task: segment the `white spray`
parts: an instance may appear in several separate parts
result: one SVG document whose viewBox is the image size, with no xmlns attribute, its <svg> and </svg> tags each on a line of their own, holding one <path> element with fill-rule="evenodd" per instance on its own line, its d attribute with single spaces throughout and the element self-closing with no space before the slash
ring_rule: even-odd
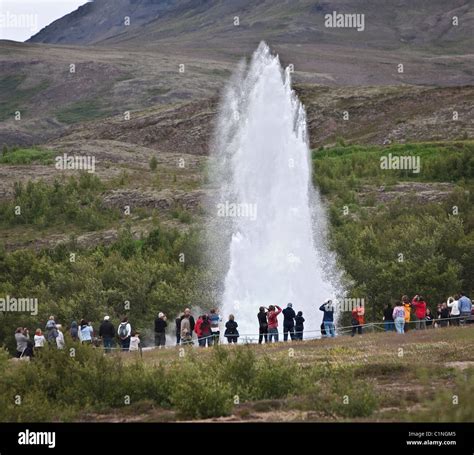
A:
<svg viewBox="0 0 474 455">
<path fill-rule="evenodd" d="M 335 278 L 334 257 L 327 252 L 325 236 L 326 228 L 325 211 L 319 196 L 312 186 L 310 153 L 307 135 L 305 110 L 292 90 L 289 70 L 283 71 L 278 56 L 272 56 L 266 43 L 260 43 L 247 70 L 243 63 L 229 84 L 221 106 L 212 156 L 214 160 L 214 182 L 218 187 L 218 195 L 212 207 L 216 229 L 214 255 L 227 255 L 227 260 L 223 262 L 227 271 L 221 298 L 221 312 L 224 318 L 233 313 L 238 324 L 242 342 L 243 335 L 258 333 L 257 311 L 260 306 L 278 305 L 283 308 L 291 301 L 294 311 L 303 311 L 306 331 L 319 331 L 322 315 L 318 308 L 326 299 L 335 297 L 336 291 L 332 284 Z M 282 315 L 278 328 L 282 331 Z"/>
</svg>

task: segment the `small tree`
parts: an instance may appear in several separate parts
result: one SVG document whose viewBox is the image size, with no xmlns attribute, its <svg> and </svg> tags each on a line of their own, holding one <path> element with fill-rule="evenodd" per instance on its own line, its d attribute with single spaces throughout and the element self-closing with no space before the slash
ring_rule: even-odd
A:
<svg viewBox="0 0 474 455">
<path fill-rule="evenodd" d="M 157 160 L 155 156 L 154 156 L 150 159 L 149 166 L 152 171 L 155 171 L 157 168 L 158 161 Z"/>
</svg>

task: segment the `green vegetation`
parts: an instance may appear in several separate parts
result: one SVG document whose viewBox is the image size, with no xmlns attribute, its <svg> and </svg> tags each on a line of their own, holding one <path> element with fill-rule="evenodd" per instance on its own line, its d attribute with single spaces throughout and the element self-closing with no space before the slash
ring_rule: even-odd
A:
<svg viewBox="0 0 474 455">
<path fill-rule="evenodd" d="M 21 363 L 9 369 L 7 356 L 0 351 L 0 383 L 3 392 L 0 398 L 0 421 L 24 421 L 49 419 L 48 410 L 55 408 L 55 418 L 59 420 L 76 419 L 88 412 L 103 412 L 111 408 L 125 408 L 129 405 L 150 400 L 159 407 L 173 409 L 177 418 L 188 419 L 206 418 L 230 415 L 234 407 L 250 401 L 284 399 L 288 397 L 305 394 L 308 398 L 307 404 L 329 415 L 337 415 L 342 418 L 368 416 L 372 414 L 376 402 L 371 386 L 359 380 L 350 382 L 348 375 L 342 373 L 334 383 L 330 385 L 328 372 L 320 367 L 305 368 L 305 375 L 295 360 L 263 356 L 257 357 L 251 347 L 239 347 L 231 351 L 216 346 L 206 359 L 188 350 L 184 358 L 156 365 L 148 365 L 137 358 L 133 361 L 125 363 L 120 355 L 103 355 L 102 351 L 68 341 L 69 349 L 62 351 L 46 347 L 33 362 Z M 323 387 L 324 400 L 320 400 L 318 388 Z M 18 405 L 14 402 L 16 396 L 21 396 L 22 404 Z M 313 381 L 319 381 L 315 386 Z"/>
<path fill-rule="evenodd" d="M 0 156 L 0 164 L 22 165 L 37 164 L 49 165 L 54 162 L 54 158 L 57 154 L 57 152 L 34 147 L 28 148 L 21 148 L 13 147 L 10 149 L 5 145 Z"/>
<path fill-rule="evenodd" d="M 32 225 L 39 228 L 44 228 L 52 226 L 64 226 L 73 225 L 85 230 L 96 230 L 105 227 L 111 220 L 118 219 L 119 215 L 118 211 L 104 208 L 100 196 L 105 187 L 97 177 L 87 173 L 82 173 L 79 178 L 72 178 L 57 180 L 51 185 L 41 181 L 37 183 L 30 181 L 25 185 L 16 182 L 14 189 L 14 198 L 8 201 L 0 202 L 0 226 L 5 228 L 20 225 Z"/>
<path fill-rule="evenodd" d="M 95 420 L 98 413 L 103 418 L 157 421 L 183 419 L 204 419 L 234 414 L 233 419 L 249 420 L 264 417 L 271 420 L 340 421 L 472 421 L 472 392 L 474 384 L 474 370 L 470 368 L 460 369 L 474 360 L 474 332 L 470 327 L 413 332 L 401 338 L 395 334 L 367 334 L 355 340 L 349 337 L 291 344 L 292 356 L 286 344 L 232 346 L 220 346 L 209 349 L 171 349 L 122 354 L 117 352 L 105 356 L 101 349 L 76 344 L 66 335 L 67 349 L 62 351 L 46 347 L 30 362 L 15 362 L 0 348 L 0 421 Z M 447 358 L 458 360 L 459 368 L 445 363 Z M 53 407 L 56 411 L 53 418 L 49 412 Z M 398 356 L 401 346 L 405 355 Z M 14 401 L 21 397 L 21 406 Z"/>
<path fill-rule="evenodd" d="M 50 314 L 54 314 L 61 323 L 68 325 L 74 320 L 89 319 L 96 327 L 105 314 L 109 314 L 116 325 L 124 314 L 128 315 L 135 329 L 151 330 L 154 319 L 160 310 L 172 318 L 187 306 L 203 304 L 210 306 L 215 304 L 213 291 L 215 287 L 214 278 L 203 266 L 201 255 L 203 244 L 198 231 L 192 231 L 185 234 L 166 230 L 158 227 L 141 239 L 135 240 L 128 229 L 124 229 L 120 234 L 118 240 L 110 245 L 82 250 L 73 240 L 68 244 L 61 244 L 54 249 L 37 252 L 30 250 L 19 250 L 12 252 L 0 251 L 0 296 L 30 297 L 38 299 L 39 314 L 33 317 L 28 313 L 0 313 L 0 344 L 5 343 L 10 349 L 14 348 L 13 332 L 17 326 L 28 327 L 32 330 L 44 326 Z M 71 263 L 71 253 L 75 253 L 75 261 Z"/>
<path fill-rule="evenodd" d="M 157 168 L 158 162 L 156 157 L 154 155 L 150 160 L 149 164 L 150 170 L 155 171 Z"/>
<path fill-rule="evenodd" d="M 81 100 L 71 104 L 64 108 L 56 112 L 56 117 L 61 123 L 72 124 L 102 118 L 110 115 L 110 111 L 105 108 L 97 97 L 92 99 Z"/>
<path fill-rule="evenodd" d="M 397 145 L 382 147 L 341 146 L 313 151 L 314 178 L 321 191 L 329 199 L 330 231 L 330 244 L 337 254 L 339 263 L 345 274 L 351 296 L 365 298 L 369 317 L 380 321 L 383 305 L 404 294 L 413 295 L 421 293 L 433 307 L 461 289 L 472 294 L 474 243 L 474 142 L 455 142 Z M 451 182 L 452 186 L 444 197 L 426 200 L 419 196 L 419 189 L 397 193 L 390 199 L 377 199 L 403 182 L 424 182 L 427 190 L 439 191 L 435 185 L 440 182 Z M 421 160 L 421 172 L 417 174 L 404 170 L 381 170 L 380 157 L 390 153 L 394 156 L 419 156 Z"/>
<path fill-rule="evenodd" d="M 171 216 L 176 219 L 183 223 L 184 223 L 188 224 L 192 222 L 192 217 L 191 213 L 182 207 L 180 206 L 176 206 L 171 212 Z"/>
<path fill-rule="evenodd" d="M 26 88 L 20 88 L 26 79 L 26 75 L 6 75 L 0 78 L 0 121 L 6 120 L 9 118 L 13 118 L 15 112 L 20 111 L 24 116 L 25 110 L 24 106 L 28 104 L 31 100 L 31 98 L 47 88 L 49 84 L 47 81 L 42 81 L 32 87 Z"/>
</svg>

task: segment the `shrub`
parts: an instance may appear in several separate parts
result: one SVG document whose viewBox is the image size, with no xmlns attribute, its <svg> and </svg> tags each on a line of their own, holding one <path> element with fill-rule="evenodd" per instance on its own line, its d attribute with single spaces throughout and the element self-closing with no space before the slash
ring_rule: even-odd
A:
<svg viewBox="0 0 474 455">
<path fill-rule="evenodd" d="M 173 387 L 171 393 L 171 402 L 181 418 L 190 418 L 190 419 L 215 417 L 229 415 L 232 409 L 232 394 L 229 385 L 221 381 L 204 365 L 191 361 L 185 361 L 180 367 L 173 371 L 174 376 Z"/>
</svg>

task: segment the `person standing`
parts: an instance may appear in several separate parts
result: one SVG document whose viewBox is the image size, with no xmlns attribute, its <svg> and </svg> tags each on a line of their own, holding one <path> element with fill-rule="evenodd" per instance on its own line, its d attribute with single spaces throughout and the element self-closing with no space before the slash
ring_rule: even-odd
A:
<svg viewBox="0 0 474 455">
<path fill-rule="evenodd" d="M 34 340 L 34 349 L 37 350 L 41 350 L 44 346 L 46 342 L 46 340 L 40 328 L 38 328 L 35 333 Z"/>
<path fill-rule="evenodd" d="M 394 331 L 395 329 L 393 317 L 393 310 L 392 305 L 388 304 L 384 306 L 383 317 L 385 331 Z"/>
<path fill-rule="evenodd" d="M 176 341 L 176 346 L 180 345 L 181 337 L 181 322 L 184 315 L 182 314 L 175 319 L 175 323 Z"/>
<path fill-rule="evenodd" d="M 402 298 L 402 303 L 404 307 L 405 311 L 405 323 L 404 332 L 407 332 L 409 329 L 409 327 L 411 319 L 411 303 L 407 295 L 403 295 Z"/>
<path fill-rule="evenodd" d="M 357 333 L 361 335 L 363 326 L 365 323 L 365 310 L 363 306 L 359 304 L 359 305 L 355 307 L 352 311 L 351 315 L 352 319 L 352 331 L 351 336 L 353 336 Z"/>
<path fill-rule="evenodd" d="M 199 344 L 201 347 L 212 346 L 213 338 L 213 336 L 211 330 L 211 325 L 207 314 L 201 316 L 200 333 L 200 339 L 198 340 Z"/>
<path fill-rule="evenodd" d="M 198 346 L 202 347 L 202 343 L 201 336 L 202 338 L 201 330 L 201 326 L 203 319 L 202 320 L 203 316 L 201 314 L 197 319 L 195 324 L 194 327 L 194 331 L 197 337 L 198 342 Z"/>
<path fill-rule="evenodd" d="M 426 313 L 426 318 L 425 316 L 426 324 L 427 328 L 433 327 L 433 319 L 430 308 L 427 308 Z"/>
<path fill-rule="evenodd" d="M 49 344 L 56 344 L 55 340 L 57 336 L 57 332 L 55 320 L 54 316 L 51 315 L 48 320 L 45 327 L 46 335 L 46 339 Z"/>
<path fill-rule="evenodd" d="M 283 310 L 277 305 L 269 305 L 267 314 L 268 324 L 268 338 L 269 342 L 274 342 L 272 341 L 279 342 L 278 327 L 278 321 L 277 317 Z"/>
<path fill-rule="evenodd" d="M 65 348 L 65 342 L 64 335 L 61 330 L 62 328 L 63 327 L 59 324 L 57 324 L 56 327 L 57 333 L 56 342 L 57 348 L 61 350 Z"/>
<path fill-rule="evenodd" d="M 334 307 L 331 300 L 327 300 L 326 302 L 322 304 L 319 308 L 320 311 L 323 311 L 323 322 L 325 330 L 326 337 L 335 337 L 334 314 Z"/>
<path fill-rule="evenodd" d="M 118 327 L 117 332 L 122 350 L 123 351 L 129 351 L 132 331 L 131 326 L 131 325 L 128 320 L 128 317 L 124 317 Z"/>
<path fill-rule="evenodd" d="M 210 324 L 212 339 L 212 344 L 218 344 L 219 342 L 220 334 L 219 323 L 221 322 L 221 318 L 218 313 L 219 312 L 215 309 L 211 309 L 209 314 L 208 316 Z"/>
<path fill-rule="evenodd" d="M 284 317 L 283 324 L 284 337 L 284 341 L 288 341 L 288 334 L 290 334 L 291 340 L 295 340 L 295 330 L 294 328 L 295 324 L 295 320 L 296 314 L 292 307 L 292 303 L 288 303 L 286 308 L 282 311 Z"/>
<path fill-rule="evenodd" d="M 424 300 L 422 296 L 416 295 L 412 301 L 412 307 L 415 308 L 416 326 L 417 331 L 421 329 L 426 329 L 426 312 L 427 304 Z"/>
<path fill-rule="evenodd" d="M 464 292 L 459 292 L 460 297 L 458 301 L 458 302 L 460 313 L 460 320 L 462 324 L 465 324 L 470 317 L 471 317 L 472 309 L 472 303 L 471 299 L 467 296 L 466 296 Z"/>
<path fill-rule="evenodd" d="M 229 344 L 236 343 L 237 343 L 238 337 L 239 337 L 238 326 L 237 322 L 236 322 L 233 314 L 229 314 L 229 320 L 227 321 L 225 326 L 226 328 L 224 335 L 226 337 Z"/>
<path fill-rule="evenodd" d="M 82 319 L 80 323 L 79 332 L 79 337 L 81 341 L 82 344 L 92 344 L 93 331 L 93 327 L 84 319 Z"/>
<path fill-rule="evenodd" d="M 404 334 L 405 322 L 405 308 L 403 303 L 399 301 L 393 310 L 393 311 L 392 315 L 397 333 L 402 334 Z"/>
<path fill-rule="evenodd" d="M 304 319 L 302 311 L 299 311 L 296 316 L 295 319 L 295 339 L 300 341 L 303 340 L 304 325 L 305 319 Z"/>
<path fill-rule="evenodd" d="M 140 342 L 139 333 L 137 332 L 132 332 L 130 338 L 129 350 L 130 352 L 135 351 L 139 351 L 140 349 Z"/>
<path fill-rule="evenodd" d="M 78 325 L 76 321 L 72 321 L 70 329 L 70 335 L 73 341 L 75 342 L 79 341 L 79 334 Z"/>
<path fill-rule="evenodd" d="M 27 328 L 18 327 L 15 332 L 15 339 L 17 347 L 16 348 L 16 353 L 15 357 L 17 358 L 28 357 L 33 357 L 33 351 L 31 343 L 30 345 L 29 332 Z"/>
<path fill-rule="evenodd" d="M 182 317 L 181 318 L 182 321 L 186 316 L 189 320 L 190 331 L 189 335 L 192 338 L 193 331 L 195 331 L 195 322 L 194 318 L 191 313 L 191 310 L 188 308 L 186 308 Z"/>
<path fill-rule="evenodd" d="M 449 323 L 449 309 L 446 302 L 443 302 L 441 305 L 440 314 L 440 318 L 439 323 L 440 327 L 448 327 Z"/>
<path fill-rule="evenodd" d="M 461 314 L 459 308 L 459 297 L 457 294 L 454 299 L 454 297 L 449 297 L 447 301 L 447 305 L 450 310 L 450 325 L 455 326 L 459 326 L 460 322 L 460 316 Z"/>
<path fill-rule="evenodd" d="M 158 346 L 160 348 L 165 346 L 166 342 L 166 335 L 167 319 L 164 313 L 160 312 L 155 320 L 154 328 L 155 334 L 155 346 Z"/>
<path fill-rule="evenodd" d="M 266 344 L 268 341 L 268 329 L 267 312 L 265 311 L 265 307 L 261 306 L 259 309 L 259 313 L 257 315 L 258 320 L 259 324 L 259 343 L 260 345 L 264 339 Z"/>
<path fill-rule="evenodd" d="M 191 330 L 190 315 L 185 313 L 181 319 L 180 326 L 180 340 L 182 345 L 188 345 L 193 344 L 192 339 Z"/>
<path fill-rule="evenodd" d="M 115 337 L 115 329 L 114 325 L 110 321 L 110 316 L 106 315 L 103 320 L 99 327 L 99 338 L 103 339 L 104 352 L 109 353 L 113 346 L 113 341 Z"/>
</svg>

